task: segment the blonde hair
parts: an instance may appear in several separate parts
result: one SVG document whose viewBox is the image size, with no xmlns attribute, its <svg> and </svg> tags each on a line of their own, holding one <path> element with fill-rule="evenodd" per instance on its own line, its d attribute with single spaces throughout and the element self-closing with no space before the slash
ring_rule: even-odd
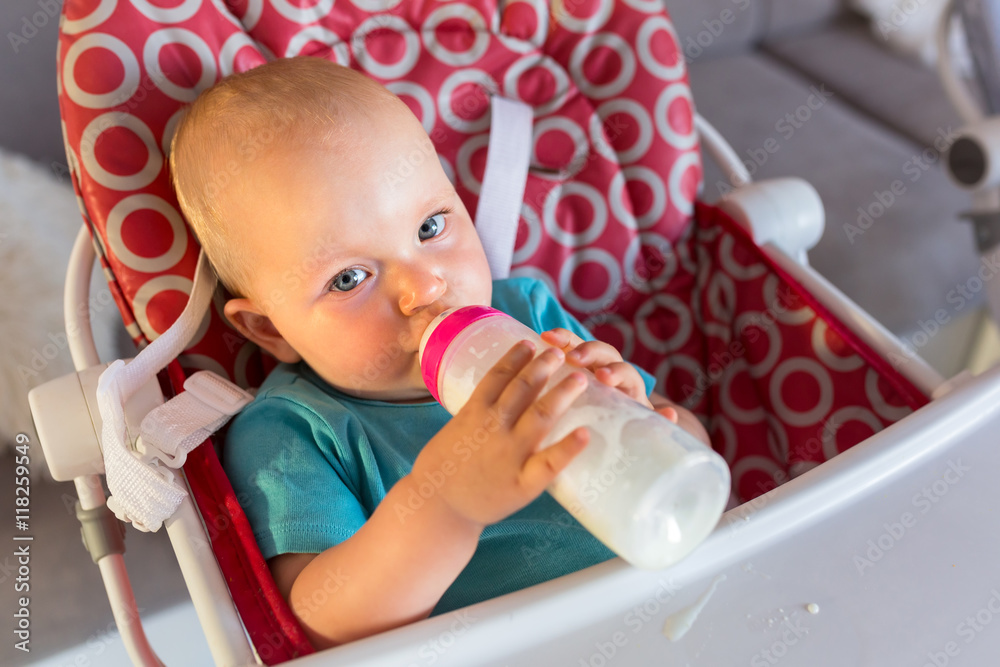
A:
<svg viewBox="0 0 1000 667">
<path fill-rule="evenodd" d="M 227 77 L 200 94 L 184 114 L 170 143 L 169 170 L 180 207 L 225 287 L 236 297 L 250 296 L 252 260 L 244 237 L 228 225 L 222 204 L 238 182 L 241 171 L 276 148 L 296 150 L 332 144 L 351 132 L 351 119 L 359 113 L 366 115 L 388 103 L 405 105 L 381 85 L 359 73 L 318 57 L 300 57 L 277 60 Z"/>
</svg>

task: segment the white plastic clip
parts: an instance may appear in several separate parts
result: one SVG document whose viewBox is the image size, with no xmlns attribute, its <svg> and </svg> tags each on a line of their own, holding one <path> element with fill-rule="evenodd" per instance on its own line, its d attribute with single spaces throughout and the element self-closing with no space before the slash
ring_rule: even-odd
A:
<svg viewBox="0 0 1000 667">
<path fill-rule="evenodd" d="M 253 400 L 253 395 L 225 379 L 209 371 L 199 371 L 185 381 L 184 392 L 147 414 L 141 425 L 141 436 L 136 448 L 147 462 L 155 459 L 172 468 L 179 468 L 185 463 L 187 454 L 220 428 L 234 415 Z"/>
<path fill-rule="evenodd" d="M 184 382 L 184 389 L 207 406 L 222 414 L 229 416 L 235 415 L 254 399 L 253 395 L 216 374 L 209 371 L 200 371 L 195 373 Z"/>
</svg>

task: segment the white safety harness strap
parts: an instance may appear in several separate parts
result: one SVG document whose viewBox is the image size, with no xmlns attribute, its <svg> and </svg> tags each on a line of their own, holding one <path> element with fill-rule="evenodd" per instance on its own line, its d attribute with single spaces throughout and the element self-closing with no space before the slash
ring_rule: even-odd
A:
<svg viewBox="0 0 1000 667">
<path fill-rule="evenodd" d="M 183 464 L 187 454 L 252 399 L 251 395 L 216 375 L 201 371 L 184 382 L 186 391 L 148 414 L 142 422 L 140 441 L 136 450 L 130 449 L 123 407 L 141 386 L 152 379 L 185 349 L 204 317 L 216 284 L 216 277 L 202 250 L 195 274 L 190 297 L 181 315 L 170 328 L 146 347 L 129 364 L 117 359 L 99 376 L 97 399 L 103 423 L 101 436 L 107 482 L 111 495 L 107 504 L 122 521 L 130 521 L 141 530 L 156 531 L 176 510 L 187 493 L 166 466 L 176 468 Z"/>
<path fill-rule="evenodd" d="M 475 226 L 485 251 L 493 279 L 509 278 L 518 225 L 530 161 L 533 136 L 533 108 L 521 102 L 494 95 L 491 99 L 491 125 L 486 165 L 476 213 Z"/>
</svg>

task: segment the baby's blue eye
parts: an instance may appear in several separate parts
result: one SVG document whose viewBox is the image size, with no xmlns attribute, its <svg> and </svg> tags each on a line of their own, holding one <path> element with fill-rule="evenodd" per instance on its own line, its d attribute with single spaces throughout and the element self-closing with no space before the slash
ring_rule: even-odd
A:
<svg viewBox="0 0 1000 667">
<path fill-rule="evenodd" d="M 438 213 L 424 221 L 418 231 L 418 237 L 421 241 L 430 239 L 438 235 L 443 231 L 445 226 L 444 213 Z"/>
<path fill-rule="evenodd" d="M 356 268 L 352 268 L 341 272 L 333 279 L 331 286 L 331 290 L 344 292 L 351 291 L 367 278 L 369 274 L 364 269 Z"/>
</svg>

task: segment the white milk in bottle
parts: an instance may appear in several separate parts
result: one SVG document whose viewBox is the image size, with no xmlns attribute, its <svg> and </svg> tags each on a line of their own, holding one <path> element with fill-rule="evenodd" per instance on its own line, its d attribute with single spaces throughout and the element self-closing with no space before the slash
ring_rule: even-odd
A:
<svg viewBox="0 0 1000 667">
<path fill-rule="evenodd" d="M 557 423 L 542 446 L 557 442 L 581 425 L 591 432 L 588 445 L 555 479 L 547 491 L 589 531 L 633 566 L 652 569 L 667 567 L 685 556 L 712 531 L 724 510 L 730 491 L 730 472 L 722 457 L 671 421 L 597 380 L 590 371 L 566 364 L 554 373 L 546 388 L 553 387 L 568 374 L 578 370 L 588 378 L 588 386 Z M 532 340 L 538 354 L 549 346 L 535 332 L 500 311 L 482 306 L 470 306 L 442 312 L 426 329 L 420 345 L 422 374 L 432 395 L 453 415 L 461 409 L 480 380 L 519 340 Z"/>
</svg>

